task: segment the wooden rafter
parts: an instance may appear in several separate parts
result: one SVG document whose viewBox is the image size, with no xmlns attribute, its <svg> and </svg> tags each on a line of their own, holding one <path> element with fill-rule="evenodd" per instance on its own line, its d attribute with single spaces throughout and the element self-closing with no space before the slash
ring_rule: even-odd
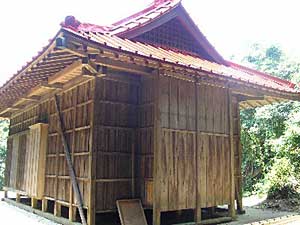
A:
<svg viewBox="0 0 300 225">
<path fill-rule="evenodd" d="M 60 81 L 62 77 L 67 76 L 77 70 L 82 68 L 82 62 L 79 60 L 76 61 L 71 64 L 71 65 L 60 71 L 54 75 L 48 78 L 48 82 L 49 84 L 53 84 L 58 82 Z"/>
</svg>

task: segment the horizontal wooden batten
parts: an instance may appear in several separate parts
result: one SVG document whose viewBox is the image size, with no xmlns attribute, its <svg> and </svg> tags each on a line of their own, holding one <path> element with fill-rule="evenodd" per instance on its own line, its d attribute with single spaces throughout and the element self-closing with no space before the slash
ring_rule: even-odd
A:
<svg viewBox="0 0 300 225">
<path fill-rule="evenodd" d="M 221 133 L 216 133 L 208 132 L 198 131 L 197 134 L 202 135 L 214 136 L 225 137 L 229 137 L 229 134 Z M 196 134 L 196 131 L 186 130 L 174 129 L 166 128 L 162 128 L 163 131 L 175 132 L 182 133 L 187 133 Z"/>
<path fill-rule="evenodd" d="M 116 70 L 125 71 L 137 74 L 137 75 L 141 75 L 152 76 L 153 69 L 145 67 L 146 66 L 135 65 L 137 64 L 126 62 L 128 63 L 121 62 L 121 61 L 104 58 L 97 56 L 95 60 L 93 62 L 97 64 L 109 67 Z"/>
<path fill-rule="evenodd" d="M 99 182 L 131 182 L 132 180 L 132 178 L 117 178 L 115 179 L 97 179 L 94 181 Z"/>
</svg>

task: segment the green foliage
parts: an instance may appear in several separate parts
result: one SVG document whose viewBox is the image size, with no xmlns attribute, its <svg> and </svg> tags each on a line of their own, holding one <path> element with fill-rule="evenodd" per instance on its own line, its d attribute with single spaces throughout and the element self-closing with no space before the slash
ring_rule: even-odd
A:
<svg viewBox="0 0 300 225">
<path fill-rule="evenodd" d="M 290 199 L 299 197 L 298 189 L 299 187 L 299 181 L 297 178 L 295 171 L 295 167 L 291 163 L 289 159 L 285 158 L 279 158 L 281 159 L 276 159 L 269 173 L 267 174 L 266 179 L 267 181 L 268 199 Z"/>
<path fill-rule="evenodd" d="M 6 120 L 0 120 L 0 190 L 2 190 L 4 183 L 5 161 L 6 159 L 6 147 L 8 132 L 8 128 L 9 122 Z"/>
<path fill-rule="evenodd" d="M 300 168 L 300 118 L 300 105 L 296 102 L 287 102 L 277 104 L 269 105 L 258 108 L 245 110 L 241 111 L 241 139 L 243 147 L 243 157 L 242 168 L 244 180 L 244 192 L 250 194 L 254 192 L 279 192 L 281 187 L 284 192 L 288 188 L 293 187 L 283 187 L 280 183 L 274 184 L 280 179 L 275 179 L 275 176 L 271 178 L 267 175 L 271 171 L 275 171 L 278 166 L 277 161 L 283 158 L 288 159 L 291 164 L 296 168 Z M 249 53 L 243 60 L 244 64 L 251 67 L 268 73 L 278 77 L 295 81 L 299 80 L 300 64 L 294 62 L 285 56 L 282 50 L 277 46 L 273 45 L 266 47 L 258 44 L 254 44 Z M 275 181 L 269 186 L 269 178 Z M 281 174 L 275 173 L 279 176 Z"/>
<path fill-rule="evenodd" d="M 265 46 L 256 43 L 251 46 L 248 55 L 243 58 L 242 62 L 255 69 L 266 72 L 270 74 L 284 79 L 289 80 L 299 79 L 298 75 L 300 71 L 300 63 L 294 61 L 287 57 L 283 52 L 280 47 L 276 45 Z"/>
</svg>

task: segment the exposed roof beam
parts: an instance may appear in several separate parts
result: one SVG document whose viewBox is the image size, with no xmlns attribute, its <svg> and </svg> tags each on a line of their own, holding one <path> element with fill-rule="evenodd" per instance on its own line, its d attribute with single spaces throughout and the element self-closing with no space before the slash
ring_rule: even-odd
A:
<svg viewBox="0 0 300 225">
<path fill-rule="evenodd" d="M 60 71 L 54 75 L 48 78 L 48 82 L 49 84 L 53 84 L 59 82 L 62 77 L 64 76 L 68 76 L 68 74 L 70 74 L 81 68 L 82 68 L 82 62 L 79 60 L 76 61 L 69 66 L 64 69 Z"/>
<path fill-rule="evenodd" d="M 25 101 L 29 101 L 36 102 L 40 101 L 41 97 L 39 96 L 31 96 L 29 97 L 22 97 L 21 99 Z"/>
<path fill-rule="evenodd" d="M 132 63 L 125 62 L 114 60 L 107 58 L 103 58 L 99 56 L 98 55 L 94 61 L 95 65 L 96 64 L 121 71 L 124 71 L 132 73 L 139 75 L 144 75 L 151 76 L 153 71 L 153 69 L 151 68 L 142 66 Z"/>
<path fill-rule="evenodd" d="M 56 83 L 54 84 L 48 84 L 44 83 L 46 84 L 41 84 L 40 86 L 41 88 L 50 89 L 62 89 L 63 87 L 63 85 L 61 84 Z"/>
<path fill-rule="evenodd" d="M 241 95 L 237 95 L 237 100 L 240 102 L 242 102 L 250 100 L 264 100 L 264 96 L 263 95 L 259 96 L 249 96 Z"/>
</svg>

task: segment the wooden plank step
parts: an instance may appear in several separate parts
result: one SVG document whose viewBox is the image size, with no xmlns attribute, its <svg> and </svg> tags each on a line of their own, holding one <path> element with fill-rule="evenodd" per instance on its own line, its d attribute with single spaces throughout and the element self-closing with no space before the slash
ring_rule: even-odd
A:
<svg viewBox="0 0 300 225">
<path fill-rule="evenodd" d="M 125 200 L 117 200 L 117 206 L 120 219 L 122 225 L 148 225 L 146 220 L 143 208 L 140 199 L 127 199 Z"/>
</svg>

